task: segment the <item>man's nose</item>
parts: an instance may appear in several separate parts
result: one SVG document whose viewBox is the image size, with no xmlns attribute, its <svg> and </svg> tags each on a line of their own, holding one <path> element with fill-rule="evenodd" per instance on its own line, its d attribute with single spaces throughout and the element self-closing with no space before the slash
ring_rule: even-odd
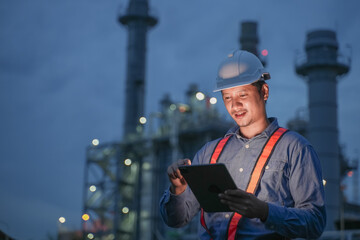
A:
<svg viewBox="0 0 360 240">
<path fill-rule="evenodd" d="M 232 101 L 232 108 L 235 109 L 243 107 L 243 103 L 242 103 L 241 99 L 237 98 L 233 98 Z"/>
</svg>

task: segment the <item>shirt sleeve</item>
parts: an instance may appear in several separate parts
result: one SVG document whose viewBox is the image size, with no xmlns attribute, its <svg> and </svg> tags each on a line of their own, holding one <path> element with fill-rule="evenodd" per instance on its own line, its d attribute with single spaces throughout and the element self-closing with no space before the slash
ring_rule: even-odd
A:
<svg viewBox="0 0 360 240">
<path fill-rule="evenodd" d="M 162 217 L 164 221 L 168 226 L 177 228 L 182 227 L 191 221 L 193 217 L 197 214 L 200 208 L 201 207 L 188 186 L 185 191 L 179 195 L 175 195 L 170 192 L 170 188 L 167 189 L 164 194 L 160 201 L 160 212 Z"/>
<path fill-rule="evenodd" d="M 265 224 L 266 227 L 277 232 L 282 235 L 291 238 L 299 238 L 299 237 L 308 239 L 320 237 L 325 227 L 326 221 L 326 216 L 324 198 L 324 188 L 322 182 L 322 176 L 320 162 L 317 155 L 314 150 L 310 145 L 306 145 L 296 154 L 292 157 L 291 162 L 289 181 L 289 189 L 295 205 L 290 207 L 284 206 L 280 206 L 272 203 L 268 203 L 269 207 L 269 214 Z"/>
<path fill-rule="evenodd" d="M 165 191 L 160 201 L 160 213 L 164 221 L 168 226 L 177 228 L 185 225 L 191 221 L 194 216 L 198 213 L 200 209 L 200 205 L 192 192 L 188 186 L 185 191 L 181 194 L 177 195 L 171 193 L 169 188 Z M 205 145 L 195 156 L 192 162 L 193 165 L 199 164 L 204 156 L 205 151 L 206 147 Z"/>
</svg>

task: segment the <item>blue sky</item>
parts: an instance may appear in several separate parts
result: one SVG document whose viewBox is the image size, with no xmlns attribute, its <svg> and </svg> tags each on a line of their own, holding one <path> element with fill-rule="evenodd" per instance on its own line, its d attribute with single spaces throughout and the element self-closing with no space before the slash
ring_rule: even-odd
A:
<svg viewBox="0 0 360 240">
<path fill-rule="evenodd" d="M 80 228 L 85 150 L 93 138 L 99 138 L 101 143 L 121 140 L 124 109 L 124 98 L 127 34 L 126 29 L 118 24 L 116 15 L 127 7 L 127 1 L 116 0 L 98 1 L 94 0 L 62 1 L 34 0 L 0 1 L 0 132 L 2 136 L 0 140 L 0 229 L 19 239 L 46 239 L 47 234 L 56 235 L 58 217 L 63 216 L 67 218 L 66 227 Z M 359 157 L 360 109 L 357 93 L 360 86 L 359 76 L 360 38 L 358 10 L 360 3 L 355 0 L 309 0 L 299 1 L 271 0 L 241 1 L 237 0 L 219 1 L 185 1 L 152 0 L 150 4 L 154 13 L 159 19 L 158 25 L 149 32 L 148 39 L 146 93 L 146 113 L 159 110 L 158 101 L 168 92 L 175 101 L 185 101 L 185 92 L 191 83 L 197 83 L 201 90 L 213 96 L 220 96 L 212 93 L 218 64 L 232 49 L 239 47 L 240 22 L 248 20 L 258 21 L 259 49 L 268 48 L 268 69 L 273 77 L 270 81 L 270 97 L 268 104 L 268 116 L 277 116 L 282 125 L 295 116 L 296 109 L 307 106 L 307 88 L 305 82 L 295 74 L 294 60 L 298 51 L 302 52 L 307 32 L 319 29 L 328 29 L 336 31 L 341 52 L 352 57 L 351 70 L 338 84 L 338 126 L 340 134 L 340 143 L 346 145 L 345 152 L 351 158 Z M 218 107 L 225 112 L 220 101 Z"/>
</svg>

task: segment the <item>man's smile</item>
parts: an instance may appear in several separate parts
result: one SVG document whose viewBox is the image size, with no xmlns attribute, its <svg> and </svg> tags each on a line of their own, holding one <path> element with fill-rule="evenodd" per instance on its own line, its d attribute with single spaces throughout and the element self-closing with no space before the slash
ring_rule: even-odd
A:
<svg viewBox="0 0 360 240">
<path fill-rule="evenodd" d="M 246 115 L 247 111 L 243 110 L 244 111 L 239 111 L 234 113 L 233 115 L 234 115 L 236 119 L 241 118 L 242 118 Z"/>
</svg>

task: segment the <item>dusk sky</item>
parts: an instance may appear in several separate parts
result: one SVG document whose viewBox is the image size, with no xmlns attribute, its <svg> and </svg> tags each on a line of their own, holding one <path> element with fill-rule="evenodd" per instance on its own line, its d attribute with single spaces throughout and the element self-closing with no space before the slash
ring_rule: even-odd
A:
<svg viewBox="0 0 360 240">
<path fill-rule="evenodd" d="M 39 240 L 56 235 L 60 215 L 68 219 L 64 226 L 70 229 L 80 229 L 83 200 L 83 191 L 86 148 L 95 137 L 102 143 L 122 140 L 126 65 L 127 30 L 117 22 L 117 15 L 127 7 L 128 0 L 63 0 L 59 1 L 43 0 L 2 0 L 0 4 L 0 140 L 0 229 L 16 239 Z M 158 25 L 149 31 L 147 46 L 146 115 L 159 109 L 159 100 L 168 92 L 174 101 L 185 102 L 185 92 L 191 83 L 197 83 L 200 90 L 212 96 L 219 97 L 219 93 L 213 94 L 218 63 L 232 50 L 239 47 L 240 22 L 250 20 L 258 22 L 259 50 L 268 49 L 267 68 L 273 78 L 269 80 L 270 98 L 267 104 L 268 115 L 278 117 L 280 125 L 286 126 L 286 122 L 295 116 L 297 109 L 307 107 L 307 87 L 305 81 L 296 75 L 294 65 L 297 53 L 303 54 L 307 33 L 314 30 L 327 29 L 336 31 L 340 53 L 351 58 L 351 71 L 338 82 L 338 124 L 340 144 L 344 145 L 346 155 L 351 159 L 360 158 L 360 134 L 360 101 L 357 93 L 360 88 L 360 30 L 359 0 L 304 0 L 300 1 L 268 0 L 243 1 L 239 0 L 212 1 L 206 0 L 184 1 L 152 0 L 150 4 L 152 12 L 160 19 Z M 218 101 L 219 110 L 225 113 L 222 102 Z M 354 198 L 349 188 L 348 199 Z"/>
</svg>

